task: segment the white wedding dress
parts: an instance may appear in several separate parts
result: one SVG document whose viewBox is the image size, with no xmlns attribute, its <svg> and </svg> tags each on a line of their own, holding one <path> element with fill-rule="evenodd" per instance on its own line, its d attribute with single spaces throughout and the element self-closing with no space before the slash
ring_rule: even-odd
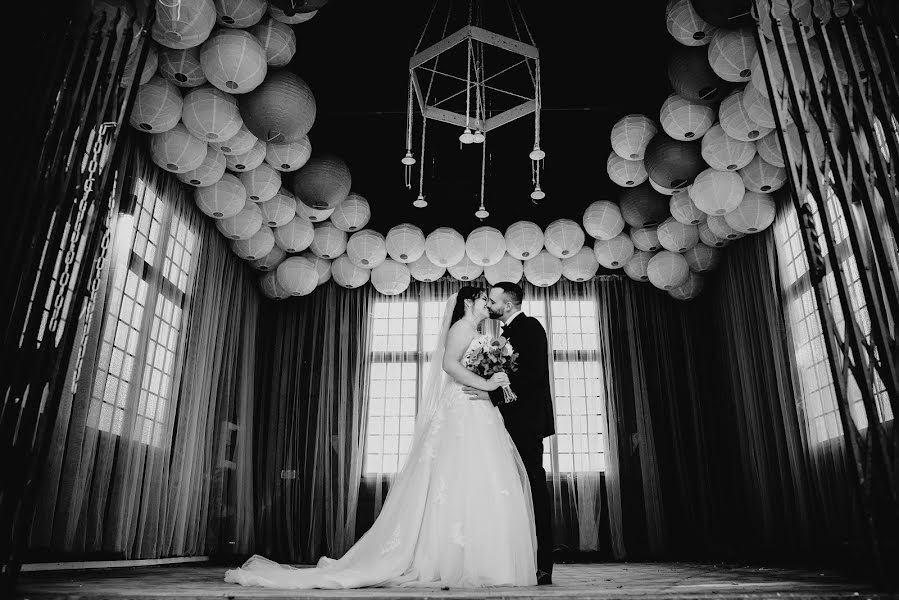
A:
<svg viewBox="0 0 899 600">
<path fill-rule="evenodd" d="M 355 588 L 373 586 L 426 586 L 443 587 L 523 586 L 536 584 L 536 544 L 534 518 L 527 474 L 497 408 L 489 402 L 473 400 L 461 391 L 461 386 L 446 376 L 443 383 L 435 388 L 436 401 L 424 417 L 406 461 L 371 529 L 339 560 L 322 558 L 315 568 L 297 568 L 273 562 L 256 554 L 240 568 L 227 571 L 225 581 L 243 585 L 279 588 Z M 487 341 L 488 336 L 478 336 L 471 342 L 461 362 L 466 363 L 474 350 Z"/>
</svg>

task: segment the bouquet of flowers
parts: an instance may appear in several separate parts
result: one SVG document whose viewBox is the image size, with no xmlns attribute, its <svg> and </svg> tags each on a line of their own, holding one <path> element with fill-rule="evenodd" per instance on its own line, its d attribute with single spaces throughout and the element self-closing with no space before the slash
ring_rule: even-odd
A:
<svg viewBox="0 0 899 600">
<path fill-rule="evenodd" d="M 493 374 L 503 372 L 509 373 L 517 371 L 518 354 L 505 337 L 499 337 L 489 342 L 484 344 L 473 352 L 468 363 L 469 370 L 488 380 Z M 517 396 L 508 385 L 503 385 L 503 391 L 504 403 L 509 403 L 517 400 Z"/>
</svg>

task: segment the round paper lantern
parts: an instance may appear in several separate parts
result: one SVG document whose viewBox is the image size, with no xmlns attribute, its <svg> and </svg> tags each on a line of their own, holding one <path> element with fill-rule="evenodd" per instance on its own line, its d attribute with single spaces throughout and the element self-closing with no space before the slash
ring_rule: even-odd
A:
<svg viewBox="0 0 899 600">
<path fill-rule="evenodd" d="M 262 225 L 256 233 L 247 239 L 232 241 L 232 247 L 235 253 L 244 260 L 254 260 L 266 256 L 272 249 L 275 243 L 272 231 L 268 226 Z"/>
<path fill-rule="evenodd" d="M 278 283 L 291 295 L 296 296 L 302 296 L 310 294 L 317 286 L 318 278 L 318 274 L 312 262 L 305 258 L 298 256 L 286 258 L 276 269 Z"/>
<path fill-rule="evenodd" d="M 160 133 L 172 129 L 181 118 L 183 100 L 177 87 L 161 77 L 155 76 L 147 83 L 139 86 L 138 90 L 129 120 L 130 124 L 139 130 L 151 133 Z"/>
<path fill-rule="evenodd" d="M 708 61 L 713 71 L 721 78 L 729 82 L 745 82 L 750 80 L 752 72 L 751 66 L 757 52 L 756 42 L 752 29 L 748 27 L 743 27 L 736 29 L 719 29 L 713 33 L 708 50 Z"/>
<path fill-rule="evenodd" d="M 669 205 L 670 212 L 674 219 L 681 223 L 689 225 L 697 225 L 706 220 L 707 215 L 696 206 L 690 198 L 688 190 L 684 190 L 672 196 Z"/>
<path fill-rule="evenodd" d="M 712 107 L 687 100 L 675 94 L 670 94 L 662 106 L 660 112 L 660 119 L 663 129 L 667 135 L 676 140 L 687 141 L 699 139 L 705 134 L 715 121 L 716 114 Z"/>
<path fill-rule="evenodd" d="M 272 18 L 268 17 L 252 28 L 251 32 L 259 41 L 265 52 L 266 60 L 269 66 L 282 67 L 288 64 L 296 52 L 296 37 L 292 28 L 288 25 Z"/>
<path fill-rule="evenodd" d="M 276 245 L 275 244 L 268 254 L 251 262 L 252 267 L 262 271 L 272 271 L 285 259 L 287 255 L 285 251 Z"/>
<path fill-rule="evenodd" d="M 291 295 L 278 283 L 277 272 L 273 271 L 264 274 L 260 279 L 260 286 L 264 295 L 271 299 L 283 299 L 288 297 Z"/>
<path fill-rule="evenodd" d="M 628 261 L 633 254 L 635 249 L 633 242 L 627 234 L 622 233 L 609 240 L 597 240 L 594 245 L 594 254 L 599 264 L 608 269 L 615 269 L 622 268 Z"/>
<path fill-rule="evenodd" d="M 720 170 L 735 171 L 747 165 L 755 155 L 756 150 L 754 142 L 740 141 L 728 135 L 720 125 L 715 125 L 703 138 L 701 146 L 701 152 L 704 159 L 713 169 Z"/>
<path fill-rule="evenodd" d="M 386 246 L 389 256 L 394 260 L 401 263 L 410 263 L 416 261 L 424 254 L 425 246 L 425 237 L 421 229 L 409 223 L 403 223 L 391 228 L 386 237 Z"/>
<path fill-rule="evenodd" d="M 728 242 L 727 238 L 719 237 L 711 231 L 708 225 L 708 221 L 698 224 L 697 228 L 699 232 L 700 240 L 705 245 L 716 248 L 723 248 Z"/>
<path fill-rule="evenodd" d="M 771 102 L 768 98 L 761 95 L 755 87 L 751 85 L 747 85 L 742 92 L 741 104 L 750 121 L 749 127 L 754 122 L 759 133 L 757 137 L 763 137 L 775 127 L 776 123 Z M 784 113 L 785 124 L 791 122 L 792 120 L 788 113 Z"/>
<path fill-rule="evenodd" d="M 370 206 L 366 199 L 358 193 L 351 192 L 344 201 L 336 207 L 330 218 L 332 223 L 339 229 L 348 232 L 358 231 L 365 227 L 369 220 L 371 215 Z"/>
<path fill-rule="evenodd" d="M 583 227 L 592 238 L 609 240 L 613 238 L 623 231 L 625 223 L 618 206 L 612 202 L 604 200 L 600 200 L 592 203 L 586 210 L 583 217 Z"/>
<path fill-rule="evenodd" d="M 271 168 L 268 164 L 262 163 L 253 170 L 242 172 L 239 177 L 246 189 L 248 200 L 255 202 L 265 202 L 273 198 L 278 192 L 281 187 L 281 176 L 279 172 Z"/>
<path fill-rule="evenodd" d="M 756 233 L 762 231 L 772 224 L 775 218 L 776 210 L 775 202 L 770 194 L 765 194 L 749 191 L 745 195 L 739 207 L 730 213 L 725 215 L 725 220 L 730 227 L 741 233 Z"/>
<path fill-rule="evenodd" d="M 702 19 L 693 8 L 690 0 L 671 0 L 668 4 L 666 10 L 666 21 L 667 29 L 674 39 L 686 46 L 701 46 L 709 44 L 712 34 L 718 29 Z"/>
<path fill-rule="evenodd" d="M 768 127 L 763 126 L 757 121 L 752 116 L 744 103 L 744 90 L 735 90 L 724 99 L 719 107 L 720 125 L 725 133 L 734 139 L 745 142 L 753 141 L 765 136 L 772 130 Z"/>
<path fill-rule="evenodd" d="M 332 209 L 337 207 L 347 196 L 350 190 L 352 181 L 349 169 L 343 160 L 333 154 L 319 154 L 311 157 L 302 168 L 293 175 L 293 190 L 299 201 L 312 208 L 319 209 Z"/>
<path fill-rule="evenodd" d="M 311 252 L 317 256 L 326 259 L 334 259 L 343 254 L 347 248 L 347 234 L 331 224 L 327 222 L 314 226 L 314 237 L 310 247 Z"/>
<path fill-rule="evenodd" d="M 643 251 L 635 250 L 624 266 L 624 271 L 628 277 L 635 281 L 642 282 L 648 281 L 648 264 L 653 255 L 652 253 Z"/>
<path fill-rule="evenodd" d="M 484 268 L 482 265 L 475 264 L 467 255 L 463 255 L 463 258 L 456 264 L 448 267 L 448 270 L 451 276 L 460 281 L 470 281 L 481 276 Z"/>
<path fill-rule="evenodd" d="M 331 278 L 331 260 L 322 258 L 307 250 L 300 255 L 311 262 L 315 268 L 318 275 L 317 286 L 320 286 L 326 282 Z"/>
<path fill-rule="evenodd" d="M 544 243 L 544 235 L 540 227 L 529 221 L 520 221 L 509 226 L 504 236 L 506 244 L 506 251 L 513 257 L 519 260 L 526 260 L 535 256 L 543 249 Z"/>
<path fill-rule="evenodd" d="M 410 270 L 412 277 L 419 281 L 426 282 L 435 281 L 443 276 L 446 271 L 446 267 L 436 265 L 429 260 L 427 256 L 423 254 L 419 259 L 409 264 Z"/>
<path fill-rule="evenodd" d="M 755 143 L 758 155 L 764 160 L 770 164 L 777 167 L 785 168 L 785 162 L 778 135 L 775 133 L 770 133 Z M 796 125 L 792 124 L 787 127 L 787 131 Z"/>
<path fill-rule="evenodd" d="M 599 264 L 592 249 L 585 246 L 580 249 L 574 256 L 568 257 L 562 260 L 562 275 L 570 281 L 579 282 L 587 281 L 593 278 L 596 274 L 599 268 Z"/>
<path fill-rule="evenodd" d="M 646 116 L 639 114 L 629 114 L 617 121 L 613 127 L 610 135 L 612 147 L 615 153 L 622 158 L 630 160 L 643 160 L 644 152 L 648 143 L 658 131 L 656 124 Z"/>
<path fill-rule="evenodd" d="M 483 266 L 492 265 L 497 263 L 502 258 L 506 251 L 506 244 L 503 234 L 498 230 L 492 227 L 484 226 L 477 228 L 470 233 L 466 241 L 466 252 L 468 257 L 476 264 Z"/>
<path fill-rule="evenodd" d="M 633 243 L 635 248 L 639 250 L 653 252 L 660 249 L 660 245 L 656 228 L 653 227 L 632 229 L 629 234 Z"/>
<path fill-rule="evenodd" d="M 696 225 L 681 223 L 673 218 L 669 218 L 657 228 L 657 238 L 661 246 L 668 251 L 679 253 L 683 253 L 696 245 L 699 241 L 699 234 Z"/>
<path fill-rule="evenodd" d="M 585 234 L 579 225 L 574 221 L 570 219 L 558 219 L 550 224 L 547 228 L 544 234 L 544 245 L 546 250 L 554 256 L 561 259 L 576 254 L 584 244 L 585 238 Z"/>
<path fill-rule="evenodd" d="M 669 295 L 675 299 L 684 301 L 693 299 L 701 293 L 703 288 L 703 281 L 702 277 L 690 271 L 685 282 L 678 286 L 668 290 Z"/>
<path fill-rule="evenodd" d="M 694 177 L 706 166 L 702 158 L 700 144 L 675 140 L 662 133 L 655 135 L 647 146 L 644 161 L 650 179 L 662 186 L 676 190 L 684 188 L 692 182 Z"/>
<path fill-rule="evenodd" d="M 301 78 L 287 70 L 273 70 L 258 87 L 251 92 L 241 96 L 239 100 L 241 114 L 249 130 L 260 139 L 266 142 L 284 143 L 298 141 L 307 135 L 314 122 L 316 113 L 316 104 L 311 89 Z"/>
<path fill-rule="evenodd" d="M 120 83 L 120 87 L 128 87 L 133 81 L 140 55 L 140 46 L 133 41 L 131 47 Z M 149 82 L 156 72 L 159 65 L 159 54 L 154 46 L 151 46 L 148 51 L 138 84 L 143 85 Z"/>
<path fill-rule="evenodd" d="M 290 25 L 294 25 L 306 22 L 312 19 L 318 12 L 314 11 L 302 13 L 293 11 L 288 15 L 286 11 L 270 3 L 269 8 L 269 15 L 273 18 L 283 23 Z"/>
<path fill-rule="evenodd" d="M 226 162 L 227 168 L 233 171 L 240 172 L 250 171 L 255 169 L 261 165 L 264 160 L 266 149 L 266 145 L 258 139 L 247 153 L 226 155 Z"/>
<path fill-rule="evenodd" d="M 707 49 L 700 47 L 678 46 L 670 50 L 667 70 L 668 78 L 675 93 L 688 100 L 712 103 L 723 96 L 727 88 L 727 83 L 715 74 L 708 62 Z"/>
<path fill-rule="evenodd" d="M 611 180 L 618 185 L 624 187 L 632 187 L 646 181 L 648 176 L 644 164 L 642 160 L 630 160 L 622 158 L 612 151 L 607 160 L 607 172 Z"/>
<path fill-rule="evenodd" d="M 175 173 L 182 173 L 196 169 L 202 164 L 207 152 L 207 144 L 191 135 L 183 124 L 178 123 L 170 130 L 151 136 L 151 158 L 155 164 L 168 171 Z"/>
<path fill-rule="evenodd" d="M 308 248 L 311 244 L 314 238 L 314 229 L 312 224 L 308 221 L 299 217 L 294 217 L 289 222 L 284 225 L 274 228 L 275 243 L 284 250 L 289 253 L 298 253 Z"/>
<path fill-rule="evenodd" d="M 218 149 L 226 156 L 234 156 L 246 154 L 252 150 L 259 140 L 242 124 L 240 128 L 232 137 L 224 141 L 218 142 L 210 142 L 210 146 Z"/>
<path fill-rule="evenodd" d="M 297 215 L 312 222 L 322 222 L 327 220 L 333 213 L 335 209 L 317 209 L 311 208 L 301 202 L 298 202 L 296 208 Z"/>
<path fill-rule="evenodd" d="M 224 155 L 219 151 L 214 148 L 208 147 L 206 156 L 200 166 L 196 169 L 182 173 L 176 175 L 179 180 L 190 185 L 197 187 L 206 187 L 212 185 L 220 180 L 224 174 L 226 164 Z"/>
<path fill-rule="evenodd" d="M 723 216 L 710 216 L 706 223 L 710 232 L 720 239 L 730 240 L 734 240 L 744 236 L 745 235 L 731 227 L 726 221 Z"/>
<path fill-rule="evenodd" d="M 371 270 L 357 267 L 345 254 L 332 261 L 331 270 L 333 280 L 338 284 L 346 288 L 357 288 L 368 282 L 370 277 Z"/>
<path fill-rule="evenodd" d="M 651 283 L 660 289 L 669 290 L 682 284 L 686 281 L 689 275 L 689 266 L 681 254 L 663 250 L 654 255 L 649 261 L 647 267 L 647 274 Z"/>
<path fill-rule="evenodd" d="M 226 27 L 239 28 L 247 28 L 252 26 L 259 22 L 262 17 L 266 14 L 267 4 L 265 0 L 214 0 L 217 17 L 218 22 Z"/>
<path fill-rule="evenodd" d="M 554 284 L 561 278 L 562 270 L 561 260 L 544 249 L 535 256 L 524 263 L 524 274 L 526 279 L 531 283 L 539 287 L 548 287 Z"/>
<path fill-rule="evenodd" d="M 397 295 L 407 290 L 411 280 L 411 275 L 409 269 L 405 264 L 397 262 L 388 258 L 380 264 L 372 269 L 371 276 L 371 282 L 377 291 L 385 295 Z"/>
<path fill-rule="evenodd" d="M 486 279 L 491 286 L 501 282 L 519 283 L 523 275 L 523 265 L 522 261 L 506 253 L 497 263 L 484 267 L 484 274 Z"/>
<path fill-rule="evenodd" d="M 208 186 L 198 188 L 195 192 L 195 201 L 197 205 L 204 214 L 216 219 L 231 217 L 239 213 L 246 204 L 246 190 L 237 177 L 226 173 L 221 176 L 220 180 Z"/>
<path fill-rule="evenodd" d="M 271 166 L 279 171 L 290 172 L 298 170 L 305 165 L 311 155 L 312 147 L 307 135 L 298 141 L 286 143 L 268 143 L 265 160 Z"/>
<path fill-rule="evenodd" d="M 160 48 L 159 57 L 159 72 L 163 77 L 177 86 L 189 88 L 199 86 L 207 82 L 206 77 L 202 70 L 200 59 L 200 50 L 196 47 L 182 49 L 174 49 Z"/>
<path fill-rule="evenodd" d="M 210 84 L 223 91 L 233 94 L 244 94 L 253 90 L 261 84 L 267 73 L 266 53 L 257 39 L 250 32 L 234 29 L 219 29 L 203 45 L 201 51 L 201 65 Z"/>
<path fill-rule="evenodd" d="M 233 98 L 223 92 L 207 85 L 189 90 L 184 96 L 182 116 L 185 125 L 192 135 L 205 141 L 224 141 L 229 139 L 241 129 L 242 121 L 236 103 Z"/>
<path fill-rule="evenodd" d="M 450 228 L 446 227 L 440 227 L 431 232 L 426 238 L 425 245 L 425 253 L 430 261 L 438 266 L 447 267 L 457 264 L 465 255 L 465 241 L 461 234 Z"/>
<path fill-rule="evenodd" d="M 689 197 L 697 207 L 708 215 L 723 215 L 735 209 L 741 203 L 745 190 L 741 177 L 736 173 L 725 171 L 719 171 L 711 168 L 705 170 L 698 176 L 689 190 Z"/>
<path fill-rule="evenodd" d="M 711 271 L 717 267 L 721 259 L 721 251 L 715 248 L 700 242 L 684 253 L 684 257 L 690 267 L 691 271 L 699 273 Z"/>
<path fill-rule="evenodd" d="M 768 193 L 775 191 L 781 188 L 786 181 L 787 175 L 785 169 L 773 166 L 765 161 L 757 155 L 748 165 L 739 171 L 741 177 L 746 189 L 750 191 Z"/>
<path fill-rule="evenodd" d="M 167 2 L 159 1 L 155 3 L 156 17 L 151 30 L 152 38 L 160 44 L 166 47 L 176 49 L 183 49 L 198 46 L 207 40 L 215 24 L 216 14 L 211 0 L 180 0 L 176 2 Z"/>
<path fill-rule="evenodd" d="M 663 221 L 668 216 L 668 199 L 663 195 L 655 191 L 647 183 L 640 186 L 626 190 L 620 195 L 619 206 L 622 217 L 631 227 L 635 228 L 656 225 Z"/>
<path fill-rule="evenodd" d="M 648 179 L 650 186 L 657 192 L 663 195 L 668 196 L 673 196 L 681 190 L 679 189 L 665 187 L 659 184 L 651 179 Z"/>
<path fill-rule="evenodd" d="M 350 237 L 347 243 L 346 254 L 355 265 L 364 268 L 372 269 L 386 260 L 387 254 L 385 238 L 379 233 L 370 229 L 366 229 L 355 233 Z"/>
<path fill-rule="evenodd" d="M 269 200 L 259 204 L 263 217 L 263 222 L 270 227 L 278 227 L 288 224 L 296 215 L 296 202 L 293 196 L 288 190 L 282 188 Z"/>
<path fill-rule="evenodd" d="M 233 240 L 247 240 L 258 232 L 262 226 L 262 213 L 258 206 L 252 203 L 246 203 L 243 209 L 234 216 L 221 218 L 215 221 L 216 226 L 223 235 Z"/>
</svg>

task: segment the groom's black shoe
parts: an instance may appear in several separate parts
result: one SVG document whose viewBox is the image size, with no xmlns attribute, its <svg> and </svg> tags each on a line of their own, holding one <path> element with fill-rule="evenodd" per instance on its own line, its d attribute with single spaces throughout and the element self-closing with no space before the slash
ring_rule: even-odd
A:
<svg viewBox="0 0 899 600">
<path fill-rule="evenodd" d="M 537 571 L 537 586 L 544 585 L 552 585 L 552 577 L 551 573 L 544 571 Z"/>
</svg>

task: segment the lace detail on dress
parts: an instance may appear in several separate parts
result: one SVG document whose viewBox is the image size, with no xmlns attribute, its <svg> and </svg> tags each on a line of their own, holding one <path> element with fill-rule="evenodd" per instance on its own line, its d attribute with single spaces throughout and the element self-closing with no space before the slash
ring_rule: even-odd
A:
<svg viewBox="0 0 899 600">
<path fill-rule="evenodd" d="M 438 487 L 434 499 L 434 503 L 440 505 L 445 504 L 447 500 L 447 485 L 445 480 L 442 476 L 439 480 Z"/>
<path fill-rule="evenodd" d="M 400 535 L 401 531 L 399 526 L 397 526 L 394 531 L 390 539 L 382 546 L 381 550 L 381 554 L 385 555 L 391 552 L 397 548 L 400 544 Z"/>
<path fill-rule="evenodd" d="M 461 547 L 464 547 L 466 543 L 466 539 L 462 531 L 462 525 L 459 521 L 453 524 L 451 532 L 451 538 L 453 543 Z"/>
</svg>

